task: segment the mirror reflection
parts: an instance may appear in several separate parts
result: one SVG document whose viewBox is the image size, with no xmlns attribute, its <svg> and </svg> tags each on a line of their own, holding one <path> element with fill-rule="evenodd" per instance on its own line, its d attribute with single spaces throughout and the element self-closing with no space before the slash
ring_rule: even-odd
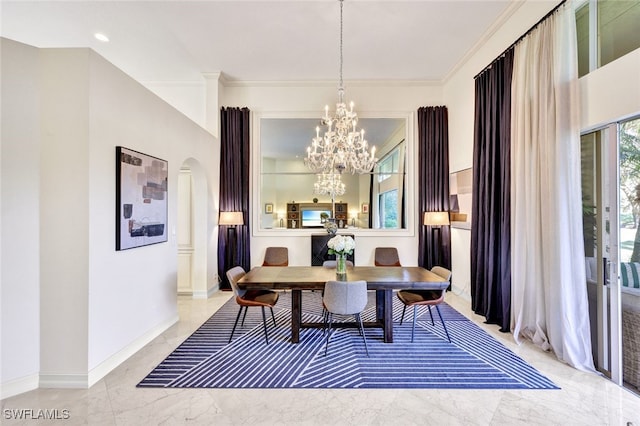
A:
<svg viewBox="0 0 640 426">
<path fill-rule="evenodd" d="M 260 220 L 260 229 L 289 229 L 322 228 L 327 221 L 335 221 L 339 228 L 394 229 L 406 229 L 406 151 L 407 127 L 406 118 L 359 118 L 358 126 L 364 129 L 370 146 L 376 146 L 378 161 L 373 172 L 359 175 L 346 173 L 339 175 L 339 185 L 344 185 L 344 193 L 333 198 L 319 189 L 322 185 L 334 184 L 310 171 L 304 164 L 306 150 L 314 136 L 319 120 L 315 118 L 260 118 L 261 175 L 260 202 L 263 208 Z"/>
</svg>

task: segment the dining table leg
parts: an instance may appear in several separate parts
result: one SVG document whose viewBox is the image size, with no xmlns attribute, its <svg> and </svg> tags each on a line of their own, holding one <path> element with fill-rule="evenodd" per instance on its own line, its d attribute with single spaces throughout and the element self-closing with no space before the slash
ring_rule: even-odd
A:
<svg viewBox="0 0 640 426">
<path fill-rule="evenodd" d="M 299 340 L 301 321 L 302 291 L 294 288 L 291 292 L 292 305 L 291 330 L 291 343 L 299 343 Z"/>
<path fill-rule="evenodd" d="M 383 296 L 383 317 L 384 343 L 393 343 L 393 290 L 389 289 L 385 289 Z"/>
<path fill-rule="evenodd" d="M 383 327 L 384 341 L 386 343 L 393 343 L 393 290 L 389 289 L 380 289 L 376 291 L 376 321 Z"/>
</svg>

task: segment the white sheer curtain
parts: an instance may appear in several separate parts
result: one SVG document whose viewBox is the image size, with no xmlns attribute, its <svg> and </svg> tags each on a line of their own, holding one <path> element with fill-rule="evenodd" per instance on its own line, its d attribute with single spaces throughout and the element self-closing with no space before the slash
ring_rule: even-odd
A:
<svg viewBox="0 0 640 426">
<path fill-rule="evenodd" d="M 559 359 L 581 370 L 594 371 L 591 347 L 583 249 L 580 168 L 580 140 L 575 22 L 572 2 L 567 2 L 516 45 L 512 85 L 512 157 L 512 312 L 512 331 L 517 342 L 526 337 L 545 350 L 553 350 Z"/>
</svg>

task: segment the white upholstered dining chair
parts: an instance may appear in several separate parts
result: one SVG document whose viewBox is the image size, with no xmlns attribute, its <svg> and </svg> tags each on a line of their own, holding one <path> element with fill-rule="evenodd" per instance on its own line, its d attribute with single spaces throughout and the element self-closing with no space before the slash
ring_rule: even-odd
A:
<svg viewBox="0 0 640 426">
<path fill-rule="evenodd" d="M 362 335 L 367 355 L 369 355 L 365 333 L 360 313 L 365 309 L 368 300 L 367 293 L 367 282 L 363 280 L 359 281 L 328 281 L 325 285 L 323 299 L 323 305 L 327 313 L 326 317 L 325 326 L 327 333 L 325 351 L 325 356 L 327 355 L 334 314 L 343 315 L 353 315 L 357 321 L 360 333 Z"/>
</svg>

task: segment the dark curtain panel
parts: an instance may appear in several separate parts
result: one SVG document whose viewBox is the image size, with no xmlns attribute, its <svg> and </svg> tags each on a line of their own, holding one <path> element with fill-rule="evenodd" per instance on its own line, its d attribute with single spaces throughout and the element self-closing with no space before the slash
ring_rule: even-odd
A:
<svg viewBox="0 0 640 426">
<path fill-rule="evenodd" d="M 436 227 L 423 225 L 424 212 L 439 211 L 449 211 L 449 160 L 448 137 L 448 114 L 446 106 L 422 107 L 418 110 L 419 143 L 418 148 L 419 167 L 418 186 L 419 195 L 418 204 L 418 220 L 419 232 L 418 265 L 430 269 L 434 266 L 441 266 L 451 270 L 451 245 L 450 230 L 449 226 Z"/>
<path fill-rule="evenodd" d="M 242 211 L 244 216 L 244 225 L 232 226 L 219 225 L 218 246 L 218 275 L 222 279 L 221 288 L 226 289 L 231 288 L 226 276 L 226 271 L 236 265 L 242 266 L 247 272 L 250 268 L 250 231 L 249 227 L 250 147 L 250 112 L 248 108 L 223 108 L 221 110 L 221 128 L 220 141 L 221 145 L 220 168 L 220 184 L 219 207 L 221 212 L 230 211 Z M 231 252 L 235 245 L 235 252 Z M 233 240 L 235 236 L 235 244 Z"/>
<path fill-rule="evenodd" d="M 406 203 L 405 205 L 406 199 L 406 162 L 405 160 L 405 165 L 404 169 L 405 171 L 402 182 L 402 197 L 400 205 L 401 205 L 401 222 L 400 226 L 402 229 L 406 228 Z"/>
<path fill-rule="evenodd" d="M 371 229 L 373 228 L 373 213 L 371 213 L 375 210 L 371 207 L 373 207 L 373 197 L 374 179 L 376 175 L 372 174 L 370 175 L 369 196 L 369 203 L 368 224 L 368 228 Z M 380 209 L 375 209 L 378 210 Z"/>
<path fill-rule="evenodd" d="M 472 308 L 474 312 L 485 317 L 487 322 L 500 325 L 502 332 L 510 331 L 510 302 L 511 284 L 510 241 L 510 138 L 511 116 L 511 85 L 513 65 L 513 48 L 475 79 L 475 107 L 473 173 L 472 221 L 471 238 L 471 286 Z"/>
</svg>

